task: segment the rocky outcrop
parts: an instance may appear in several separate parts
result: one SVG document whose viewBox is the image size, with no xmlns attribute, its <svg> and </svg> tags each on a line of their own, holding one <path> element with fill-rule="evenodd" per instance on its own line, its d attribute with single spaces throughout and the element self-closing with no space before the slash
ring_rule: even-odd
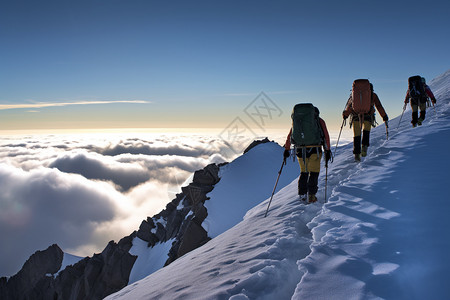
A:
<svg viewBox="0 0 450 300">
<path fill-rule="evenodd" d="M 68 266 L 60 272 L 64 253 L 56 244 L 43 251 L 38 251 L 30 257 L 19 272 L 15 275 L 8 279 L 4 277 L 0 279 L 0 299 L 101 299 L 127 286 L 130 273 L 136 257 L 129 254 L 134 234 L 124 238 L 117 244 L 111 241 L 102 252 L 91 257 L 87 257 L 72 266 Z"/>
<path fill-rule="evenodd" d="M 132 246 L 132 240 L 135 236 L 135 233 L 120 240 L 117 244 L 111 240 L 106 247 L 100 254 L 96 254 L 90 258 L 86 258 L 74 265 L 66 268 L 55 278 L 54 299 L 102 299 L 108 295 L 120 290 L 128 284 L 129 275 L 137 257 L 130 254 L 129 251 Z"/>
<path fill-rule="evenodd" d="M 8 280 L 4 276 L 0 281 L 0 299 L 40 299 L 39 294 L 45 294 L 45 290 L 52 285 L 52 276 L 60 270 L 63 259 L 63 251 L 55 244 L 45 250 L 35 252 L 25 263 L 19 272 Z"/>
<path fill-rule="evenodd" d="M 170 202 L 162 212 L 142 222 L 138 231 L 137 236 L 148 243 L 150 247 L 170 240 L 174 240 L 168 255 L 166 266 L 179 257 L 204 244 L 210 239 L 201 225 L 208 215 L 207 210 L 204 204 L 209 198 L 205 195 L 213 190 L 215 184 L 219 183 L 219 170 L 221 165 L 211 164 L 202 169 L 194 173 L 193 180 L 188 186 L 182 187 L 182 193 L 178 194 L 175 199 Z"/>
<path fill-rule="evenodd" d="M 245 149 L 243 153 L 245 154 L 246 153 L 252 149 L 253 148 L 260 144 L 271 142 L 267 137 L 261 140 L 255 140 Z"/>
</svg>

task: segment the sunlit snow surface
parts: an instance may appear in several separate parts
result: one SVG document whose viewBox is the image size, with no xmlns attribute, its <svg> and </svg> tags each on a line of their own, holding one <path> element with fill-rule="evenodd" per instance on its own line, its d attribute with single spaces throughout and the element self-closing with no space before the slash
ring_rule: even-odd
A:
<svg viewBox="0 0 450 300">
<path fill-rule="evenodd" d="M 319 203 L 306 205 L 299 202 L 297 196 L 297 180 L 292 181 L 274 196 L 268 216 L 264 218 L 270 192 L 258 204 L 247 212 L 242 221 L 201 247 L 184 256 L 168 266 L 108 297 L 108 299 L 342 299 L 448 299 L 450 295 L 447 273 L 450 266 L 450 242 L 448 238 L 450 225 L 447 171 L 450 167 L 448 152 L 450 144 L 450 116 L 449 73 L 430 83 L 439 102 L 435 109 L 429 107 L 427 118 L 421 127 L 411 128 L 411 110 L 407 109 L 398 130 L 400 116 L 390 121 L 389 141 L 383 124 L 372 131 L 368 156 L 359 163 L 354 163 L 351 144 L 338 148 L 337 154 L 328 171 L 328 202 L 324 203 L 325 172 L 320 173 Z M 228 175 L 244 187 L 249 179 L 240 176 L 240 162 L 236 161 L 223 176 L 224 183 Z M 229 203 L 223 201 L 214 208 L 229 213 Z M 246 192 L 232 203 L 250 202 Z M 226 191 L 218 195 L 220 182 L 215 190 L 217 197 L 226 198 Z M 236 214 L 242 213 L 236 204 Z"/>
</svg>

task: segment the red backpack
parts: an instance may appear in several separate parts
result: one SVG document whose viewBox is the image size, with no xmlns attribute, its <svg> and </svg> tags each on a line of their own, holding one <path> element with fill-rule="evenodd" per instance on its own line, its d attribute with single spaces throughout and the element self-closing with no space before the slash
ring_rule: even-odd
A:
<svg viewBox="0 0 450 300">
<path fill-rule="evenodd" d="M 372 92 L 370 87 L 370 83 L 368 79 L 358 79 L 353 82 L 352 91 L 352 107 L 354 111 L 358 114 L 364 114 L 369 113 L 372 105 Z"/>
</svg>

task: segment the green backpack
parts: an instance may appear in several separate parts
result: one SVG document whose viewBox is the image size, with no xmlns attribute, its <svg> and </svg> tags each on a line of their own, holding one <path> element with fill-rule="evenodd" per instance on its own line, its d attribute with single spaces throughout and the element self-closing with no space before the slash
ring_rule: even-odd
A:
<svg viewBox="0 0 450 300">
<path fill-rule="evenodd" d="M 295 105 L 291 116 L 292 120 L 292 129 L 291 140 L 292 144 L 298 147 L 313 146 L 321 146 L 323 143 L 323 134 L 320 123 L 319 118 L 319 112 L 310 102 L 305 104 L 299 104 Z"/>
</svg>

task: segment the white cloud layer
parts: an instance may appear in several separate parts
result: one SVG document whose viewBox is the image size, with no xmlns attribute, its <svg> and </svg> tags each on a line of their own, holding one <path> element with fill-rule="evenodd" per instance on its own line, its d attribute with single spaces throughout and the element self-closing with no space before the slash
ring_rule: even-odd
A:
<svg viewBox="0 0 450 300">
<path fill-rule="evenodd" d="M 102 250 L 111 239 L 115 241 L 137 229 L 142 220 L 159 212 L 179 192 L 181 184 L 195 171 L 212 162 L 231 161 L 237 154 L 230 149 L 230 144 L 214 136 L 188 135 L 165 135 L 147 134 L 123 135 L 115 134 L 87 135 L 54 135 L 0 136 L 0 233 L 2 237 L 2 245 L 0 249 L 0 276 L 9 276 L 15 274 L 30 255 L 55 243 L 59 244 L 64 251 L 81 256 L 89 256 Z M 233 142 L 238 143 L 243 140 L 237 139 Z"/>
</svg>

